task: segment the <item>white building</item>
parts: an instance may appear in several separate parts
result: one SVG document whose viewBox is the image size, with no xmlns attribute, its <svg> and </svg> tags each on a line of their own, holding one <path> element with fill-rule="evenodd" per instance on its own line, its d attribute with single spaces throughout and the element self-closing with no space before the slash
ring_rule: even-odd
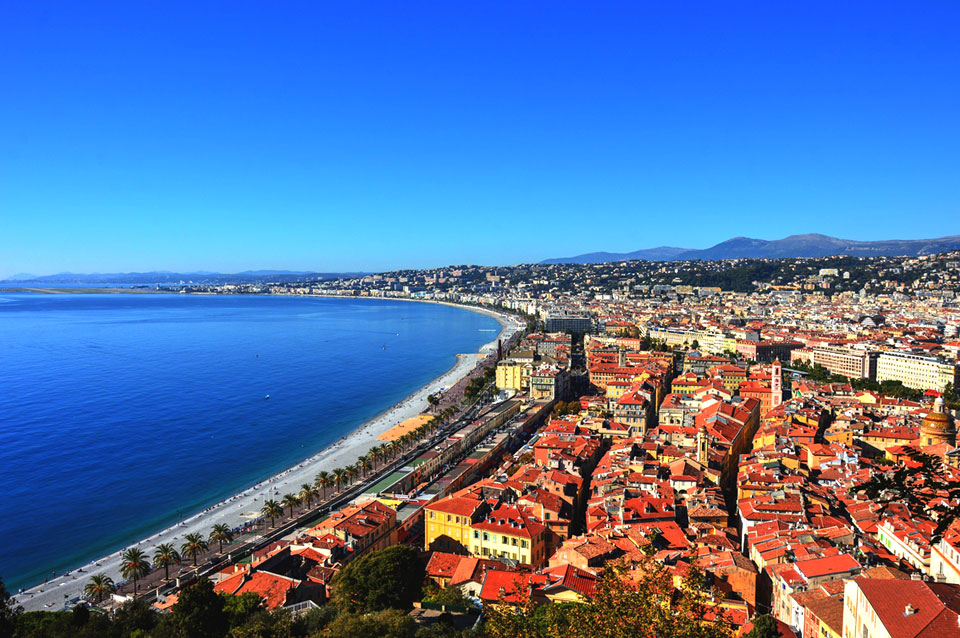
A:
<svg viewBox="0 0 960 638">
<path fill-rule="evenodd" d="M 907 387 L 924 390 L 931 389 L 941 392 L 948 383 L 957 385 L 957 367 L 955 363 L 942 361 L 936 358 L 905 353 L 892 353 L 884 352 L 877 357 L 876 380 L 880 382 L 887 380 L 900 381 Z"/>
</svg>

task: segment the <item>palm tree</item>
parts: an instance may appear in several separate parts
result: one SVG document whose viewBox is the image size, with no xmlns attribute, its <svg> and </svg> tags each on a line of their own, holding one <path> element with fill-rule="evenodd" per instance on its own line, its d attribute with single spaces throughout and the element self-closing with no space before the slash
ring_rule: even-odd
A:
<svg viewBox="0 0 960 638">
<path fill-rule="evenodd" d="M 165 570 L 165 580 L 169 580 L 169 565 L 179 563 L 181 559 L 180 555 L 172 544 L 161 544 L 156 547 L 153 559 L 154 567 L 163 567 Z"/>
<path fill-rule="evenodd" d="M 340 490 L 343 484 L 347 477 L 347 473 L 345 469 L 341 468 L 337 468 L 333 470 L 333 479 L 338 491 Z"/>
<path fill-rule="evenodd" d="M 327 489 L 333 485 L 333 477 L 328 473 L 324 471 L 318 475 L 319 479 L 319 484 L 323 491 L 323 498 L 326 498 Z"/>
<path fill-rule="evenodd" d="M 195 567 L 197 564 L 197 557 L 199 553 L 207 550 L 209 546 L 201 533 L 191 533 L 184 536 L 184 542 L 181 547 L 181 551 L 183 555 L 192 555 Z"/>
<path fill-rule="evenodd" d="M 321 471 L 315 476 L 314 485 L 320 488 L 323 490 L 323 499 L 326 495 L 326 490 L 331 484 L 331 479 L 330 474 L 326 471 Z"/>
<path fill-rule="evenodd" d="M 382 457 L 382 450 L 380 444 L 370 449 L 369 453 L 369 457 L 371 461 L 371 465 L 375 468 Z"/>
<path fill-rule="evenodd" d="M 143 551 L 136 547 L 132 547 L 122 553 L 121 573 L 123 577 L 128 579 L 132 578 L 134 582 L 134 596 L 137 591 L 138 580 L 149 573 L 150 567 Z"/>
<path fill-rule="evenodd" d="M 361 455 L 358 459 L 357 466 L 360 471 L 361 476 L 365 475 L 365 471 L 368 469 L 369 465 L 370 459 L 369 455 Z"/>
<path fill-rule="evenodd" d="M 353 464 L 346 467 L 347 477 L 349 480 L 352 484 L 359 474 L 359 470 L 357 465 Z"/>
<path fill-rule="evenodd" d="M 96 602 L 100 603 L 107 594 L 112 593 L 115 589 L 115 584 L 111 577 L 105 574 L 93 574 L 89 582 L 84 586 L 83 593 L 87 596 L 96 598 Z"/>
<path fill-rule="evenodd" d="M 219 553 L 222 554 L 223 542 L 229 543 L 232 542 L 234 536 L 232 531 L 228 525 L 223 523 L 214 524 L 209 537 L 210 541 L 218 542 L 219 546 Z"/>
<path fill-rule="evenodd" d="M 311 485 L 307 483 L 301 485 L 301 489 L 298 495 L 302 500 L 306 502 L 308 509 L 310 506 L 312 501 L 317 495 L 315 488 Z"/>
<path fill-rule="evenodd" d="M 283 515 L 283 511 L 281 505 L 276 500 L 270 499 L 265 502 L 260 512 L 271 519 L 271 527 L 275 527 L 275 518 Z"/>
<path fill-rule="evenodd" d="M 285 506 L 290 507 L 290 517 L 293 517 L 293 508 L 301 502 L 296 495 L 288 493 L 283 496 L 281 502 Z"/>
</svg>

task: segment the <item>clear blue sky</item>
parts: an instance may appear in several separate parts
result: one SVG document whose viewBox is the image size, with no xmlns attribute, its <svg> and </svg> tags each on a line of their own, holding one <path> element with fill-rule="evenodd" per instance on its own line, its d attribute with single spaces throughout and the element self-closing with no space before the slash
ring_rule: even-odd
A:
<svg viewBox="0 0 960 638">
<path fill-rule="evenodd" d="M 817 232 L 855 239 L 916 238 L 960 233 L 960 2 L 563 3 L 559 2 L 258 2 L 4 2 L 0 13 L 0 274 L 148 270 L 375 270 L 463 263 L 508 264 L 599 250 L 625 251 L 661 245 L 703 248 L 736 235 L 775 239 L 792 233 Z"/>
</svg>

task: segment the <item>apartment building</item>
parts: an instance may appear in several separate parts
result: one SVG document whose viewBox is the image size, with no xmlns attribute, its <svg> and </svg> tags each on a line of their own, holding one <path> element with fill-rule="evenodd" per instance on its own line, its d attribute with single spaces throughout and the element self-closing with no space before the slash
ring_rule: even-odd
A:
<svg viewBox="0 0 960 638">
<path fill-rule="evenodd" d="M 876 380 L 881 382 L 886 380 L 899 381 L 905 386 L 917 389 L 942 391 L 948 383 L 952 384 L 956 387 L 958 379 L 957 363 L 944 361 L 933 357 L 912 354 L 908 353 L 884 352 L 877 357 Z"/>
<path fill-rule="evenodd" d="M 823 346 L 814 348 L 802 348 L 792 351 L 792 360 L 798 360 L 810 366 L 821 365 L 833 374 L 837 374 L 851 378 L 876 378 L 878 353 L 831 346 Z"/>
<path fill-rule="evenodd" d="M 843 638 L 937 638 L 960 635 L 960 593 L 957 586 L 943 583 L 932 583 L 920 580 L 901 580 L 858 577 L 845 581 L 844 599 Z"/>
</svg>

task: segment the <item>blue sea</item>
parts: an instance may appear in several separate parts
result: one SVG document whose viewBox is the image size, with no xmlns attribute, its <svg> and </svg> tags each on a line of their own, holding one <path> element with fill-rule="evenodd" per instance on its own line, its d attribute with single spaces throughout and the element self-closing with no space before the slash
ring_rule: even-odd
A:
<svg viewBox="0 0 960 638">
<path fill-rule="evenodd" d="M 310 456 L 451 368 L 459 352 L 474 352 L 500 329 L 493 318 L 458 308 L 398 301 L 260 296 L 216 296 L 152 294 L 0 294 L 0 576 L 13 592 L 132 543 Z"/>
</svg>

